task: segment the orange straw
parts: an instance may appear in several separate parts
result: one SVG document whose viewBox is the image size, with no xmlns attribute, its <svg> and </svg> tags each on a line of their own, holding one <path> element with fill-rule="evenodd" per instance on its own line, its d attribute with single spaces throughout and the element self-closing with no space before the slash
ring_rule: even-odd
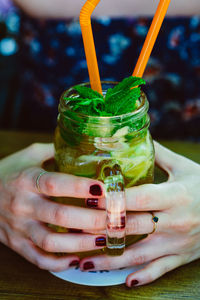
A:
<svg viewBox="0 0 200 300">
<path fill-rule="evenodd" d="M 91 17 L 92 13 L 96 7 L 100 0 L 87 0 L 83 7 L 82 8 L 80 14 L 80 19 L 79 17 L 81 27 L 84 46 L 89 75 L 91 87 L 94 90 L 102 94 L 102 90 L 99 72 L 95 48 L 93 34 L 91 24 Z"/>
<path fill-rule="evenodd" d="M 162 24 L 168 8 L 170 3 L 170 0 L 160 0 L 157 10 L 154 17 L 148 33 L 142 49 L 140 55 L 133 73 L 132 76 L 142 77 L 144 72 L 150 56 L 156 40 Z"/>
</svg>

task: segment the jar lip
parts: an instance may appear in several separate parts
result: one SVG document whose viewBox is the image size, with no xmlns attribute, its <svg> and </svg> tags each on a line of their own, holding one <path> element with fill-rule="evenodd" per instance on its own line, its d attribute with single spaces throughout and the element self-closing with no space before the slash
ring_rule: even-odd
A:
<svg viewBox="0 0 200 300">
<path fill-rule="evenodd" d="M 136 116 L 139 114 L 143 113 L 148 110 L 149 104 L 148 106 L 148 101 L 146 95 L 143 91 L 141 91 L 141 95 L 139 99 L 141 99 L 141 103 L 138 109 L 134 110 L 134 111 L 119 115 L 109 116 L 93 116 L 85 114 L 79 112 L 75 112 L 78 116 L 85 118 L 91 117 L 89 118 L 91 119 L 100 119 L 111 120 L 131 117 L 135 115 Z M 64 95 L 66 95 L 66 93 L 70 93 L 76 85 L 74 85 L 62 93 L 60 100 L 61 101 L 62 101 L 62 105 L 69 110 L 74 112 L 65 102 L 64 104 Z M 120 82 L 114 81 L 101 81 L 102 86 L 103 84 L 112 85 L 112 84 L 116 85 Z M 89 82 L 85 82 L 78 85 L 82 86 L 90 86 L 90 84 Z"/>
</svg>

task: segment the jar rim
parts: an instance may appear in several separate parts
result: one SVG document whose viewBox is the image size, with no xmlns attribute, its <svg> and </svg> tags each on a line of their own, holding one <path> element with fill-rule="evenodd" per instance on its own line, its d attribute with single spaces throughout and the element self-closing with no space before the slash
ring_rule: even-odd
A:
<svg viewBox="0 0 200 300">
<path fill-rule="evenodd" d="M 141 103 L 139 107 L 135 110 L 134 111 L 123 114 L 111 116 L 96 116 L 84 114 L 76 111 L 73 111 L 70 107 L 70 106 L 65 103 L 64 96 L 66 96 L 66 94 L 71 92 L 76 85 L 74 85 L 62 93 L 60 100 L 60 104 L 62 105 L 62 108 L 65 108 L 76 113 L 77 115 L 83 118 L 88 118 L 96 120 L 100 119 L 103 120 L 103 119 L 108 120 L 113 120 L 132 117 L 139 115 L 148 111 L 149 105 L 146 95 L 143 91 L 141 91 L 141 95 L 139 99 L 141 100 Z M 116 81 L 101 81 L 101 84 L 104 85 L 116 85 L 119 83 Z M 90 86 L 90 84 L 89 82 L 85 82 L 78 85 L 82 86 Z"/>
</svg>

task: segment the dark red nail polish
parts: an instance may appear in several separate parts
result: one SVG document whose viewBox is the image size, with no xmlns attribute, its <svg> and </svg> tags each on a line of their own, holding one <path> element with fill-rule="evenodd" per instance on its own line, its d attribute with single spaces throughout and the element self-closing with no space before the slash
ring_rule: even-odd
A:
<svg viewBox="0 0 200 300">
<path fill-rule="evenodd" d="M 135 279 L 131 281 L 131 287 L 132 287 L 138 284 L 139 282 L 139 281 Z"/>
<path fill-rule="evenodd" d="M 68 232 L 71 233 L 82 233 L 83 231 L 81 229 L 69 228 L 68 227 Z"/>
<path fill-rule="evenodd" d="M 78 260 L 74 260 L 69 264 L 70 268 L 72 266 L 78 266 L 79 265 L 79 261 Z"/>
<path fill-rule="evenodd" d="M 87 206 L 91 208 L 95 208 L 98 207 L 98 199 L 96 199 L 88 198 L 86 202 Z"/>
<path fill-rule="evenodd" d="M 90 186 L 90 191 L 89 191 L 91 195 L 96 196 L 101 196 L 102 194 L 102 189 L 100 185 L 95 184 L 95 185 Z"/>
<path fill-rule="evenodd" d="M 95 241 L 97 247 L 98 246 L 106 246 L 106 238 L 102 236 L 103 237 L 97 237 Z"/>
<path fill-rule="evenodd" d="M 126 220 L 125 216 L 122 216 L 121 219 L 121 228 L 125 228 Z"/>
<path fill-rule="evenodd" d="M 93 269 L 94 267 L 94 266 L 93 262 L 87 261 L 89 262 L 85 262 L 83 266 L 83 269 L 86 270 Z"/>
</svg>

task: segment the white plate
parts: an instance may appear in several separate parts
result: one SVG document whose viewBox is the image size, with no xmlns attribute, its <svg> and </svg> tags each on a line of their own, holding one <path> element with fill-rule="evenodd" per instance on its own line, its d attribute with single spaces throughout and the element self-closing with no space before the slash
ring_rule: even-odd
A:
<svg viewBox="0 0 200 300">
<path fill-rule="evenodd" d="M 59 272 L 50 272 L 54 275 L 59 278 L 73 283 L 90 286 L 108 286 L 121 284 L 125 283 L 126 277 L 131 273 L 135 272 L 140 269 L 144 267 L 144 265 L 140 266 L 137 266 L 129 268 L 119 269 L 121 270 L 101 271 L 93 271 L 83 272 L 78 268 L 71 268 L 65 271 Z"/>
</svg>

